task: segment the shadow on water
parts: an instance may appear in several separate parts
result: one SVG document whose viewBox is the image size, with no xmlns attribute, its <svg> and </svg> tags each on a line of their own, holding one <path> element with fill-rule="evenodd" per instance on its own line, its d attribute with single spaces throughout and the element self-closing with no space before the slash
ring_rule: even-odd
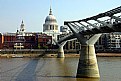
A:
<svg viewBox="0 0 121 81">
<path fill-rule="evenodd" d="M 42 77 L 46 77 L 51 78 L 49 77 L 58 78 L 77 78 L 74 76 L 40 76 Z"/>
<path fill-rule="evenodd" d="M 62 72 L 57 71 L 57 73 L 55 70 L 55 74 L 58 74 L 56 75 L 51 74 L 53 75 L 45 75 L 45 76 L 43 75 L 39 76 L 47 79 L 48 77 L 50 80 L 50 78 L 54 81 L 100 81 L 100 79 L 98 78 L 76 78 L 76 76 L 71 76 L 72 74 L 70 71 L 73 69 L 68 69 L 71 67 L 69 66 L 64 62 L 67 61 L 63 58 L 59 58 L 56 60 L 57 64 L 56 62 L 57 65 L 56 67 L 56 65 L 55 64 L 56 68 L 56 71 L 58 67 L 57 67 L 58 66 L 59 66 L 59 70 L 62 70 L 60 71 Z M 59 75 L 60 73 L 61 75 Z M 47 81 L 49 81 L 48 79 Z M 70 64 L 69 63 L 69 65 L 70 65 Z M 60 68 L 61 66 L 61 69 Z M 64 75 L 62 75 L 62 74 L 63 74 Z M 67 74 L 67 75 L 66 76 L 66 74 Z"/>
<path fill-rule="evenodd" d="M 39 59 L 32 59 L 28 64 L 20 73 L 16 78 L 15 81 L 34 81 L 35 79 L 35 72 Z"/>
<path fill-rule="evenodd" d="M 41 68 L 40 66 L 39 71 L 36 71 L 37 65 L 40 59 L 34 59 L 30 60 L 30 61 L 21 72 L 17 75 L 16 79 L 13 80 L 16 81 L 36 81 L 36 72 L 38 72 L 39 72 L 42 67 Z M 62 81 L 62 80 L 66 81 L 70 81 L 68 80 L 73 81 L 71 80 L 76 81 L 101 81 L 99 79 L 89 78 L 76 78 L 76 76 L 65 76 L 67 75 L 63 76 L 65 75 L 59 76 L 61 75 L 57 76 L 59 75 L 55 76 L 57 75 L 53 76 L 49 75 L 47 76 L 41 75 L 40 78 L 43 77 L 46 81 L 48 81 L 48 79 L 50 79 L 54 81 L 57 81 L 58 78 L 58 81 Z M 64 62 L 64 59 L 59 59 L 59 62 L 57 62 L 61 65 L 62 64 L 63 66 Z M 44 63 L 45 65 L 45 61 L 42 65 L 43 66 Z M 40 81 L 41 79 L 38 80 Z M 64 67 L 66 67 L 65 65 Z M 42 80 L 43 81 L 43 78 Z"/>
<path fill-rule="evenodd" d="M 100 81 L 100 79 L 98 78 L 77 78 L 76 81 Z"/>
<path fill-rule="evenodd" d="M 76 80 L 73 81 L 100 81 L 100 79 L 98 78 L 77 78 L 74 76 L 40 76 L 42 77 L 46 77 L 51 78 L 49 77 L 54 78 L 65 78 L 65 81 L 67 77 L 68 80 L 72 78 Z"/>
</svg>

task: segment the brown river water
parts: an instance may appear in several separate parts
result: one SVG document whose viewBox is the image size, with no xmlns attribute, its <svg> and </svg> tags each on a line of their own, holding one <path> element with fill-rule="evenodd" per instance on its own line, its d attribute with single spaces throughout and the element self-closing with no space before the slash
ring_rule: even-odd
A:
<svg viewBox="0 0 121 81">
<path fill-rule="evenodd" d="M 97 57 L 100 73 L 100 79 L 82 78 L 76 78 L 76 74 L 78 62 L 79 58 L 35 58 L 37 59 L 31 58 L 8 58 L 10 59 L 4 58 L 0 58 L 0 81 L 121 81 L 121 57 Z"/>
</svg>

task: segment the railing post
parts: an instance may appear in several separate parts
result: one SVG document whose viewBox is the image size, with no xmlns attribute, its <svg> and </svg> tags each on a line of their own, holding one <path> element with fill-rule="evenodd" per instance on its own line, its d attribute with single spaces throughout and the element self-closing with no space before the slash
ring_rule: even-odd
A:
<svg viewBox="0 0 121 81">
<path fill-rule="evenodd" d="M 67 41 L 65 41 L 60 44 L 58 44 L 59 48 L 58 49 L 58 53 L 57 58 L 64 58 L 65 56 L 64 57 L 64 52 L 63 48 Z"/>
</svg>

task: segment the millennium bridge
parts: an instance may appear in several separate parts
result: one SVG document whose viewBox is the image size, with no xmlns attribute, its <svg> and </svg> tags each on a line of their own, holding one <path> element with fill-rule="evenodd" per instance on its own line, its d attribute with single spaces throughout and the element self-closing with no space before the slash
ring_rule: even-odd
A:
<svg viewBox="0 0 121 81">
<path fill-rule="evenodd" d="M 120 32 L 121 32 L 121 6 L 116 8 L 103 13 L 101 13 L 97 15 L 87 18 L 75 21 L 66 21 L 65 20 L 64 25 L 69 27 L 72 32 L 71 34 L 70 32 L 70 34 L 66 36 L 61 38 L 60 40 L 56 42 L 59 47 L 58 56 L 58 58 L 63 58 L 64 56 L 64 52 L 63 47 L 66 43 L 67 41 L 72 39 L 77 38 L 77 39 L 80 43 L 81 45 L 81 49 L 79 61 L 78 66 L 77 73 L 76 77 L 87 77 L 98 78 L 100 77 L 98 67 L 95 51 L 94 45 L 97 41 L 101 35 L 103 33 Z"/>
</svg>

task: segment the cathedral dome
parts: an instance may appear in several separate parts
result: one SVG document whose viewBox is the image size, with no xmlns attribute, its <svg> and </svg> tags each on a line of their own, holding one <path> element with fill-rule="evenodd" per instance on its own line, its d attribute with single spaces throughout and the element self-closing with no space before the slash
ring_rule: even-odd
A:
<svg viewBox="0 0 121 81">
<path fill-rule="evenodd" d="M 58 24 L 56 20 L 55 16 L 53 16 L 51 8 L 50 7 L 49 15 L 46 17 L 45 22 L 43 25 L 43 32 L 58 32 Z"/>
<path fill-rule="evenodd" d="M 45 22 L 46 23 L 57 23 L 55 16 L 53 16 L 51 8 L 50 7 L 50 11 L 48 16 L 46 17 Z"/>
<path fill-rule="evenodd" d="M 55 17 L 52 15 L 50 15 L 46 17 L 45 22 L 57 22 Z"/>
</svg>

